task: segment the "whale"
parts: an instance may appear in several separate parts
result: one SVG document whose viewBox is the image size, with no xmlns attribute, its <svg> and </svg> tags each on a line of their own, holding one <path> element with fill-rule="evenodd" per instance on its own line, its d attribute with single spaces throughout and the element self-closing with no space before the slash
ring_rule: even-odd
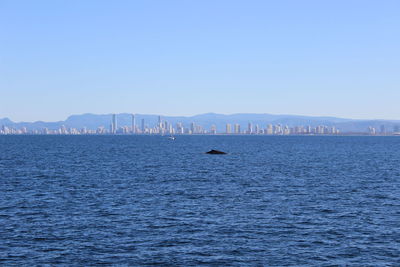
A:
<svg viewBox="0 0 400 267">
<path fill-rule="evenodd" d="M 205 153 L 208 154 L 227 154 L 227 153 L 222 151 L 216 150 L 212 149 L 214 150 L 211 150 Z"/>
</svg>

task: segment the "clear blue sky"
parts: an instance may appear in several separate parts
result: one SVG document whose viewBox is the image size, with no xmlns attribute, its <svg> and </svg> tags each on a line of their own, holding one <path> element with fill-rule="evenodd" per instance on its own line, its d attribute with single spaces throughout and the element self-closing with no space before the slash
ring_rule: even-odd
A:
<svg viewBox="0 0 400 267">
<path fill-rule="evenodd" d="M 128 112 L 173 115 L 190 115 L 209 112 L 226 113 L 261 113 L 338 116 L 343 117 L 400 119 L 400 1 L 336 0 L 321 1 L 213 0 L 182 1 L 164 0 L 109 1 L 91 0 L 34 0 L 0 0 L 0 117 L 8 117 L 15 121 L 62 120 L 71 114 Z"/>
</svg>

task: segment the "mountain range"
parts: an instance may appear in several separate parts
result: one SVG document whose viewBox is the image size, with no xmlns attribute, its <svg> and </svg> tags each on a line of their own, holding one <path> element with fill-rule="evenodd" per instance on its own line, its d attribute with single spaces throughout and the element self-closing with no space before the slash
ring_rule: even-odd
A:
<svg viewBox="0 0 400 267">
<path fill-rule="evenodd" d="M 317 117 L 309 116 L 287 115 L 260 114 L 242 113 L 228 115 L 212 113 L 208 113 L 192 116 L 161 116 L 163 121 L 167 121 L 174 125 L 180 121 L 185 127 L 189 127 L 191 123 L 199 124 L 209 130 L 212 125 L 216 126 L 218 132 L 224 132 L 227 123 L 234 124 L 240 124 L 242 129 L 246 129 L 248 124 L 258 125 L 262 128 L 266 128 L 267 124 L 278 125 L 276 124 L 287 125 L 290 127 L 299 126 L 305 126 L 309 125 L 313 127 L 321 125 L 330 126 L 334 126 L 342 132 L 366 132 L 369 126 L 374 127 L 379 130 L 382 124 L 389 133 L 400 126 L 400 120 L 361 120 L 331 117 Z M 63 125 L 67 127 L 81 129 L 79 128 L 96 129 L 102 126 L 108 129 L 111 123 L 112 114 L 92 114 L 88 113 L 79 115 L 71 115 L 65 121 L 49 122 L 40 121 L 32 122 L 14 122 L 8 118 L 0 119 L 0 125 L 16 128 L 20 128 L 25 127 L 29 130 L 41 129 L 45 128 L 52 129 L 57 129 Z M 143 118 L 146 126 L 152 127 L 157 124 L 159 115 L 135 114 L 136 124 L 139 128 Z M 117 126 L 132 126 L 132 114 L 122 113 L 117 115 Z"/>
</svg>

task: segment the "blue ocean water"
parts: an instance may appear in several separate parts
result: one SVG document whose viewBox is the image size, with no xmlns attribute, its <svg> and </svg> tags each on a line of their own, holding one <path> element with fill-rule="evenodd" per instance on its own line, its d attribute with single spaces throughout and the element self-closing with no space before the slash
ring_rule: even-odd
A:
<svg viewBox="0 0 400 267">
<path fill-rule="evenodd" d="M 109 265 L 154 266 L 335 266 L 400 266 L 400 138 L 395 137 L 281 136 L 179 136 L 173 141 L 161 136 L 0 136 L 0 265 L 61 265 L 86 266 L 101 264 Z M 208 155 L 203 153 L 211 149 L 225 150 L 229 155 Z"/>
</svg>

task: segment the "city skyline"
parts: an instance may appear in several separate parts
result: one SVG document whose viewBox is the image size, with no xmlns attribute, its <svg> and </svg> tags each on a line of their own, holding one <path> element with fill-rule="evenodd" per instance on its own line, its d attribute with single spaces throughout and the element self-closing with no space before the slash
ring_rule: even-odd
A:
<svg viewBox="0 0 400 267">
<path fill-rule="evenodd" d="M 268 123 L 263 125 L 258 123 L 247 122 L 247 128 L 243 127 L 243 123 L 231 122 L 226 123 L 224 129 L 219 129 L 215 123 L 211 121 L 211 125 L 208 128 L 196 122 L 192 121 L 186 124 L 181 121 L 170 122 L 161 115 L 157 115 L 157 123 L 147 123 L 143 117 L 139 126 L 135 123 L 137 114 L 129 114 L 131 122 L 118 123 L 118 115 L 114 113 L 109 115 L 110 122 L 109 129 L 104 125 L 98 126 L 95 130 L 85 126 L 79 129 L 69 126 L 63 124 L 56 129 L 50 129 L 46 127 L 28 129 L 26 126 L 19 127 L 13 127 L 3 123 L 0 129 L 0 135 L 18 134 L 71 135 L 90 134 L 90 135 L 109 134 L 113 135 L 120 134 L 172 135 L 193 135 L 191 134 L 212 135 L 220 134 L 227 135 L 321 135 L 336 135 L 340 134 L 344 135 L 353 134 L 384 135 L 400 135 L 400 121 L 393 125 L 391 130 L 383 123 L 379 127 L 370 126 L 364 131 L 341 131 L 334 122 L 328 125 L 321 124 L 316 126 L 309 125 L 299 125 L 291 126 L 280 123 Z"/>
<path fill-rule="evenodd" d="M 239 112 L 287 114 L 345 117 L 360 119 L 399 119 L 400 73 L 400 34 L 399 1 L 386 0 L 381 2 L 365 0 L 324 2 L 315 0 L 297 1 L 263 1 L 259 0 L 243 1 L 134 1 L 120 0 L 118 4 L 108 1 L 12 1 L 1 1 L 0 16 L 1 39 L 0 44 L 0 117 L 9 117 L 17 121 L 59 121 L 71 114 L 125 112 L 151 113 L 178 116 L 204 113 L 210 111 L 229 114 Z"/>
<path fill-rule="evenodd" d="M 146 116 L 169 117 L 182 117 L 187 118 L 199 116 L 203 115 L 212 114 L 227 116 L 240 115 L 242 114 L 247 115 L 261 115 L 284 116 L 306 117 L 313 118 L 328 118 L 348 120 L 361 121 L 371 120 L 382 121 L 400 121 L 400 118 L 392 119 L 368 118 L 361 119 L 352 117 L 342 117 L 338 116 L 317 114 L 315 115 L 298 114 L 280 113 L 262 113 L 242 112 L 228 113 L 206 112 L 202 113 L 177 115 L 162 113 L 164 114 L 150 113 L 142 113 L 122 112 L 118 113 L 112 112 L 100 113 L 86 112 L 84 113 L 73 113 L 66 116 L 57 120 L 47 120 L 43 119 L 33 120 L 23 120 L 19 121 L 17 120 L 13 120 L 13 117 L 5 116 L 0 116 L 0 120 L 9 120 L 16 123 L 24 123 L 47 122 L 58 122 L 67 119 L 72 116 L 91 115 L 109 116 L 116 115 L 125 114 L 129 114 L 133 116 L 142 115 Z"/>
</svg>

